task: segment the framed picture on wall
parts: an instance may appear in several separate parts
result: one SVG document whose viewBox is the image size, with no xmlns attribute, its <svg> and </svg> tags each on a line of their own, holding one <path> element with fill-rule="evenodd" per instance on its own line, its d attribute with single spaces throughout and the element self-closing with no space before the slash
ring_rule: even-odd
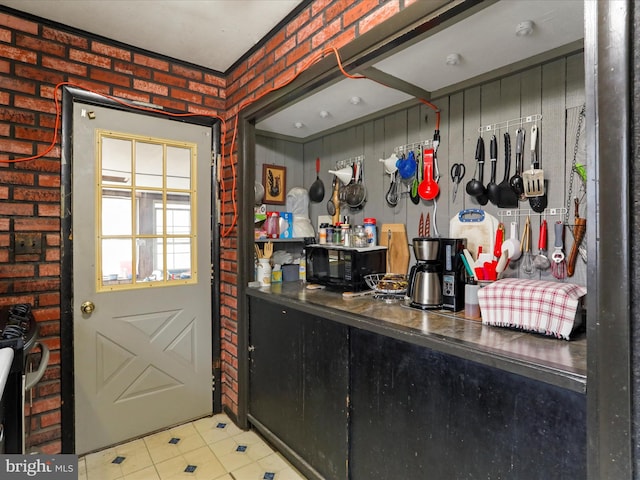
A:
<svg viewBox="0 0 640 480">
<path fill-rule="evenodd" d="M 262 181 L 265 191 L 263 203 L 270 204 L 285 205 L 286 185 L 286 166 L 263 164 L 263 170 Z"/>
</svg>

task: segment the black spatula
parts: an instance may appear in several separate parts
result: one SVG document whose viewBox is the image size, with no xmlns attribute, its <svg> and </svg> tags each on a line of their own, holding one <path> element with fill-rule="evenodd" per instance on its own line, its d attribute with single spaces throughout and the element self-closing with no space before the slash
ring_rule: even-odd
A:
<svg viewBox="0 0 640 480">
<path fill-rule="evenodd" d="M 490 182 L 488 183 L 486 187 L 488 199 L 490 200 L 492 204 L 497 205 L 498 201 L 499 191 L 499 187 L 497 183 L 495 183 L 496 179 L 496 174 L 497 154 L 498 156 L 497 147 L 497 139 L 495 135 L 492 135 L 490 143 L 490 150 L 491 172 Z"/>
<path fill-rule="evenodd" d="M 511 187 L 509 180 L 510 165 L 511 159 L 511 144 L 509 132 L 504 132 L 505 164 L 505 169 L 503 181 L 498 186 L 498 197 L 497 206 L 500 208 L 518 208 L 518 197 Z"/>
</svg>

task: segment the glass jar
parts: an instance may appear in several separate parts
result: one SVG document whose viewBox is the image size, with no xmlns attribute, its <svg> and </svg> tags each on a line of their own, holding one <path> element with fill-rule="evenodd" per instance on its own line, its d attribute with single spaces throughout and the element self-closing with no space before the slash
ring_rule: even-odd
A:
<svg viewBox="0 0 640 480">
<path fill-rule="evenodd" d="M 339 245 L 342 244 L 341 235 L 341 228 L 338 224 L 333 227 L 333 244 Z"/>
<path fill-rule="evenodd" d="M 324 228 L 326 228 L 326 242 L 329 244 L 333 244 L 334 242 L 334 229 L 332 225 L 328 225 Z"/>
<path fill-rule="evenodd" d="M 368 242 L 367 233 L 363 225 L 356 225 L 354 228 L 352 237 L 353 239 L 353 246 L 357 248 L 363 248 L 368 246 Z"/>
<path fill-rule="evenodd" d="M 327 225 L 328 224 L 324 223 L 319 226 L 319 244 L 326 244 L 327 242 Z"/>
<path fill-rule="evenodd" d="M 349 224 L 342 224 L 341 227 L 341 244 L 346 247 L 348 247 L 352 246 L 351 243 L 351 229 Z"/>
</svg>

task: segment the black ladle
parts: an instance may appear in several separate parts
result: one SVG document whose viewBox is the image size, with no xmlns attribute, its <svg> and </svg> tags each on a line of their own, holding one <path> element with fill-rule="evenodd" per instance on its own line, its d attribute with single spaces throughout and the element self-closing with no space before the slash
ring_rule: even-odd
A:
<svg viewBox="0 0 640 480">
<path fill-rule="evenodd" d="M 471 196 L 477 198 L 480 204 L 480 197 L 486 197 L 486 190 L 483 184 L 483 177 L 485 150 L 484 141 L 482 137 L 479 137 L 477 142 L 475 155 L 476 161 L 476 173 L 474 173 L 474 178 L 468 182 L 465 188 L 466 192 Z M 476 174 L 477 173 L 478 177 L 476 180 Z"/>
<path fill-rule="evenodd" d="M 524 129 L 520 128 L 517 130 L 516 143 L 516 169 L 515 173 L 511 178 L 509 182 L 512 189 L 519 198 L 524 198 L 524 183 L 521 176 L 522 168 L 522 162 L 524 147 L 525 137 L 525 133 Z"/>
<path fill-rule="evenodd" d="M 489 200 L 492 204 L 496 205 L 498 204 L 499 192 L 500 190 L 498 186 L 495 181 L 496 179 L 496 168 L 498 151 L 497 139 L 495 135 L 493 135 L 490 142 L 490 150 L 491 172 L 491 177 L 489 182 L 486 187 L 487 192 L 487 196 Z"/>
</svg>

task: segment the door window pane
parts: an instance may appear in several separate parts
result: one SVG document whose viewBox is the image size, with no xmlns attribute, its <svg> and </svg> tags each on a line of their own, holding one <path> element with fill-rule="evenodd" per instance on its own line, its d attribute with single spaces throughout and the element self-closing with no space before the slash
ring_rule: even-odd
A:
<svg viewBox="0 0 640 480">
<path fill-rule="evenodd" d="M 138 239 L 136 243 L 137 247 L 137 282 L 163 281 L 164 267 L 164 251 L 162 238 L 146 238 L 144 239 Z"/>
<path fill-rule="evenodd" d="M 166 175 L 167 187 L 169 189 L 190 189 L 191 185 L 191 149 L 167 146 L 167 171 Z"/>
<path fill-rule="evenodd" d="M 142 142 L 137 142 L 135 149 L 135 161 L 136 183 L 137 186 L 162 188 L 163 184 L 163 149 L 162 145 Z"/>
<path fill-rule="evenodd" d="M 137 233 L 143 235 L 163 235 L 163 204 L 163 196 L 161 191 L 137 190 L 136 196 Z"/>
<path fill-rule="evenodd" d="M 191 233 L 191 202 L 190 204 L 191 194 L 170 194 L 167 199 L 166 212 L 167 235 L 187 235 Z"/>
<path fill-rule="evenodd" d="M 167 265 L 168 275 L 167 280 L 178 280 L 191 278 L 191 238 L 167 238 Z"/>
<path fill-rule="evenodd" d="M 115 235 L 131 235 L 132 231 L 131 212 L 131 190 L 102 188 L 102 203 L 101 212 L 102 236 Z"/>
<path fill-rule="evenodd" d="M 100 280 L 103 287 L 108 286 L 127 284 L 132 284 L 132 243 L 131 239 L 112 239 L 103 239 L 101 244 L 102 268 L 102 275 Z"/>
<path fill-rule="evenodd" d="M 128 140 L 105 137 L 103 137 L 101 143 L 101 159 L 102 157 L 101 180 L 102 184 L 107 185 L 131 185 L 132 169 L 132 141 Z"/>
</svg>

